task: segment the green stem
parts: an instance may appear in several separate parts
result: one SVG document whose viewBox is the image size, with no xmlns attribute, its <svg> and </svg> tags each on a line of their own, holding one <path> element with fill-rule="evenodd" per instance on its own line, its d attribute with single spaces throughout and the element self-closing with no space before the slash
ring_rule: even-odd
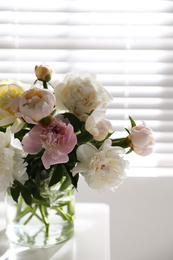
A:
<svg viewBox="0 0 173 260">
<path fill-rule="evenodd" d="M 70 216 L 74 215 L 74 205 L 72 201 L 70 200 L 67 205 L 68 214 L 72 215 Z M 72 194 L 71 190 L 70 193 L 69 191 L 67 195 L 69 196 L 73 195 Z"/>
<path fill-rule="evenodd" d="M 22 212 L 21 208 L 22 210 L 22 206 L 23 202 L 24 202 L 22 197 L 21 196 L 17 205 L 17 209 L 15 219 L 15 221 L 19 221 L 22 218 L 29 213 L 31 213 L 31 214 L 28 219 L 24 222 L 24 225 L 26 225 L 30 220 L 33 216 L 37 217 L 39 220 L 45 224 L 44 220 L 36 213 L 36 211 L 38 207 L 37 203 L 34 208 L 33 210 L 30 206 L 26 206 L 24 210 Z"/>
<path fill-rule="evenodd" d="M 53 208 L 55 209 L 64 220 L 66 220 L 70 223 L 74 222 L 73 221 L 73 219 L 71 215 L 67 213 L 63 213 L 65 212 L 58 207 Z"/>
<path fill-rule="evenodd" d="M 69 202 L 68 207 L 67 205 L 68 209 L 68 214 L 73 215 L 74 213 L 74 206 L 72 202 Z"/>
<path fill-rule="evenodd" d="M 35 214 L 35 213 L 37 209 L 37 205 L 36 204 L 35 208 L 33 208 L 32 212 L 28 219 L 24 222 L 24 225 L 26 225 L 31 219 Z"/>
<path fill-rule="evenodd" d="M 49 224 L 47 220 L 47 218 L 45 212 L 45 207 L 41 205 L 39 205 L 39 209 L 44 223 L 45 225 L 46 230 L 46 234 L 45 234 L 47 238 L 49 235 Z"/>
<path fill-rule="evenodd" d="M 111 139 L 112 141 L 112 146 L 119 146 L 123 148 L 128 148 L 128 146 L 126 142 L 126 138 L 120 138 L 116 139 Z"/>
<path fill-rule="evenodd" d="M 19 217 L 17 216 L 20 215 L 23 202 L 23 200 L 21 196 L 20 198 L 17 206 L 16 217 L 15 218 Z"/>
<path fill-rule="evenodd" d="M 47 82 L 45 81 L 43 81 L 43 87 L 46 89 L 48 89 Z"/>
<path fill-rule="evenodd" d="M 16 214 L 15 220 L 18 221 L 26 215 L 31 212 L 31 208 L 29 206 L 27 207 L 22 211 L 19 213 L 18 211 Z"/>
<path fill-rule="evenodd" d="M 35 215 L 40 221 L 44 223 L 43 219 L 42 219 L 36 212 Z"/>
<path fill-rule="evenodd" d="M 38 80 L 37 78 L 34 82 L 35 85 Z"/>
</svg>

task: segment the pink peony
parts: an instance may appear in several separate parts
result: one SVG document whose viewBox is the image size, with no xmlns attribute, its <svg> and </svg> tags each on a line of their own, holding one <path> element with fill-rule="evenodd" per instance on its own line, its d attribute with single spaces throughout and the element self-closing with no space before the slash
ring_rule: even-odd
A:
<svg viewBox="0 0 173 260">
<path fill-rule="evenodd" d="M 15 114 L 15 116 L 23 118 L 27 123 L 30 123 L 35 124 L 43 118 L 49 115 L 52 111 L 54 107 L 55 103 L 55 98 L 53 94 L 48 90 L 39 88 L 41 86 L 39 85 L 34 85 L 37 86 L 26 91 L 21 95 L 23 96 L 16 95 L 11 105 L 11 108 Z"/>
<path fill-rule="evenodd" d="M 148 155 L 153 152 L 154 144 L 155 144 L 154 139 L 152 135 L 152 130 L 146 126 L 145 122 L 143 122 L 143 124 L 137 126 L 133 126 L 131 129 L 131 133 L 127 138 L 127 143 L 130 142 L 129 146 L 131 146 L 134 152 L 138 154 L 139 155 L 144 156 Z"/>
<path fill-rule="evenodd" d="M 45 150 L 42 159 L 43 164 L 46 169 L 49 169 L 51 165 L 68 162 L 69 158 L 67 154 L 71 152 L 76 144 L 77 140 L 76 136 L 74 133 L 73 126 L 65 120 L 63 116 L 59 115 L 52 118 L 52 122 L 47 126 L 43 126 L 40 124 L 38 124 L 32 128 L 29 133 L 25 135 L 22 141 L 24 151 L 30 154 L 35 154 L 39 152 L 44 148 Z"/>
</svg>

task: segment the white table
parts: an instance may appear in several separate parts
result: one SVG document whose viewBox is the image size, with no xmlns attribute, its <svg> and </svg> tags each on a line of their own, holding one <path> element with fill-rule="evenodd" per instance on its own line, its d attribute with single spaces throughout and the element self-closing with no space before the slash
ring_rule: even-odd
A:
<svg viewBox="0 0 173 260">
<path fill-rule="evenodd" d="M 65 243 L 46 249 L 30 249 L 18 246 L 13 244 L 8 241 L 5 234 L 5 230 L 4 203 L 0 201 L 0 256 L 0 260 L 39 260 L 37 259 L 46 260 L 110 260 L 110 227 L 109 210 L 109 206 L 105 204 L 99 203 L 76 203 L 75 236 Z M 2 256 L 8 249 L 8 259 Z"/>
</svg>

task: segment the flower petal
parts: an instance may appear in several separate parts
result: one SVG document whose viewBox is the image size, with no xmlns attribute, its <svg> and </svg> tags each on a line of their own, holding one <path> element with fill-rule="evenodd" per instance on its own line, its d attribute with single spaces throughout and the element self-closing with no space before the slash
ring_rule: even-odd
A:
<svg viewBox="0 0 173 260">
<path fill-rule="evenodd" d="M 22 143 L 24 151 L 30 154 L 35 154 L 41 151 L 42 147 L 41 143 L 39 143 L 33 142 L 28 133 L 24 136 L 24 137 L 22 141 Z"/>
<path fill-rule="evenodd" d="M 16 116 L 11 115 L 9 116 L 8 116 L 0 120 L 0 126 L 8 125 L 14 122 L 16 118 Z"/>
<path fill-rule="evenodd" d="M 49 169 L 51 165 L 64 163 L 68 162 L 69 158 L 68 155 L 64 154 L 58 154 L 57 152 L 57 157 L 52 158 L 52 155 L 50 154 L 46 151 L 45 151 L 42 157 L 42 161 L 45 168 L 45 169 Z"/>
</svg>

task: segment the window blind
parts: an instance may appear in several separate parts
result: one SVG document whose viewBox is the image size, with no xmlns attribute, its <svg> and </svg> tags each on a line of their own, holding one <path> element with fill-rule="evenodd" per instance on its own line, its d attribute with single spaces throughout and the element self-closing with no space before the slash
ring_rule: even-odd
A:
<svg viewBox="0 0 173 260">
<path fill-rule="evenodd" d="M 66 73 L 73 70 L 82 71 L 89 71 L 96 74 L 107 90 L 115 97 L 108 110 L 107 118 L 111 120 L 117 137 L 125 136 L 124 127 L 129 128 L 130 124 L 128 118 L 129 114 L 139 125 L 144 120 L 148 126 L 153 129 L 156 143 L 154 153 L 146 157 L 141 157 L 134 154 L 128 155 L 131 167 L 142 167 L 146 173 L 146 168 L 167 170 L 172 173 L 173 163 L 173 5 L 173 1 L 145 0 L 109 0 L 105 1 L 89 0 L 62 0 L 36 1 L 8 0 L 0 2 L 0 79 L 10 78 L 28 81 L 34 81 L 34 66 L 46 61 L 56 72 L 53 80 L 59 79 Z"/>
</svg>

